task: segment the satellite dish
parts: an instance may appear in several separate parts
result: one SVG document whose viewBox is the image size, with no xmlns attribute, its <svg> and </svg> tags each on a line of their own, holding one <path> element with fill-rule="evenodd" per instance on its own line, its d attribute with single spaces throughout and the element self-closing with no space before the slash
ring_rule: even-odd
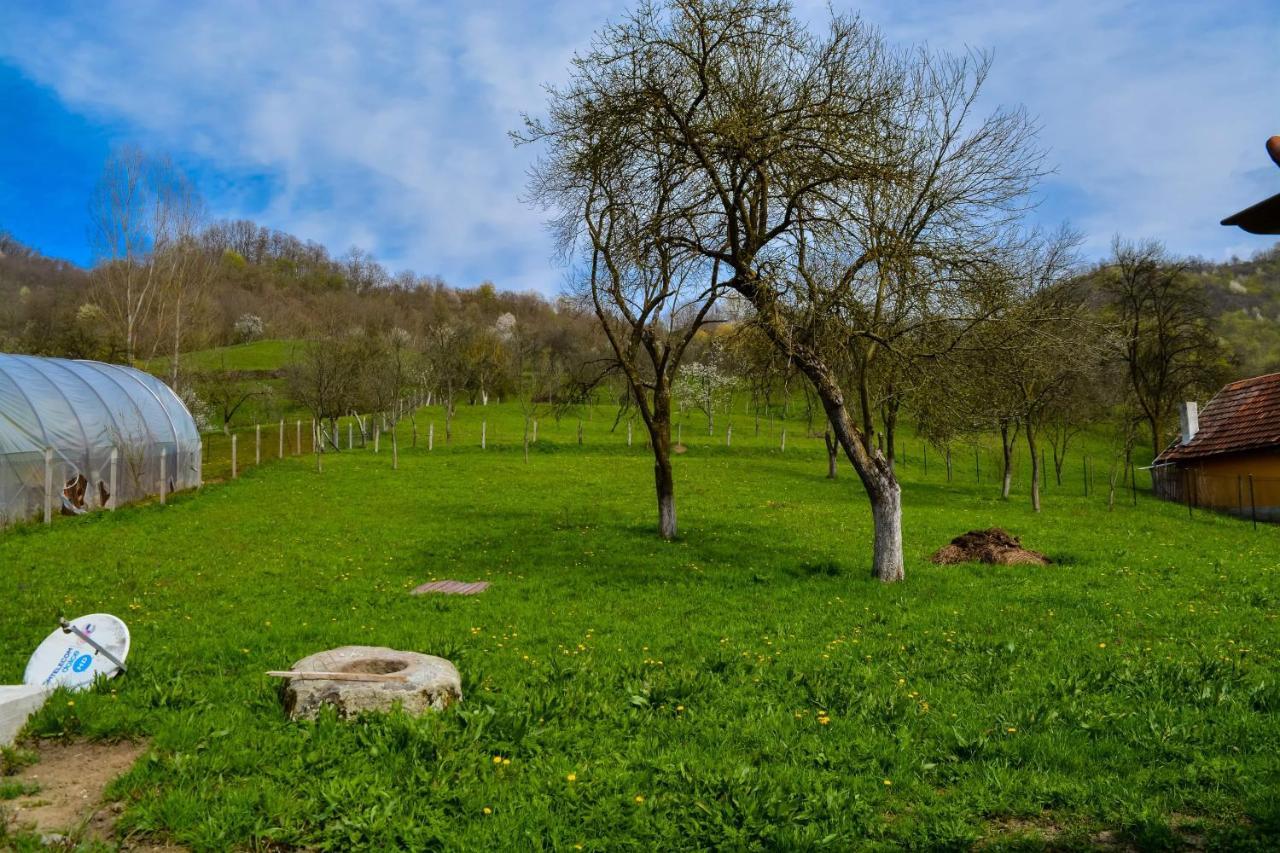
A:
<svg viewBox="0 0 1280 853">
<path fill-rule="evenodd" d="M 76 690 L 87 688 L 99 674 L 111 678 L 124 669 L 123 664 L 130 647 L 130 633 L 124 622 L 110 614 L 96 613 L 83 616 L 65 623 L 68 627 L 55 629 L 38 647 L 29 660 L 24 676 L 24 684 L 43 686 L 52 689 L 60 687 Z"/>
</svg>

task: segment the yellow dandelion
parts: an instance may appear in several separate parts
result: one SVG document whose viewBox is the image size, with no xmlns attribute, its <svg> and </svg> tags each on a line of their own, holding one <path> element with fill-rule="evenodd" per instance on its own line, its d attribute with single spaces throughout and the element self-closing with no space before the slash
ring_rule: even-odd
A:
<svg viewBox="0 0 1280 853">
<path fill-rule="evenodd" d="M 634 798 L 634 802 L 638 804 L 643 804 L 645 800 L 645 796 L 637 794 Z"/>
<path fill-rule="evenodd" d="M 501 762 L 503 766 L 508 766 L 511 762 L 509 758 L 503 758 Z"/>
<path fill-rule="evenodd" d="M 490 815 L 492 814 L 492 810 L 491 808 L 486 806 L 482 810 L 483 814 L 486 815 Z"/>
<path fill-rule="evenodd" d="M 570 773 L 566 774 L 566 780 L 569 782 L 575 782 L 577 778 L 576 773 Z"/>
<path fill-rule="evenodd" d="M 682 705 L 677 705 L 675 710 L 678 712 L 683 712 L 684 710 L 684 706 Z"/>
<path fill-rule="evenodd" d="M 1009 733 L 1015 733 L 1017 732 L 1017 728 L 1015 727 L 1008 727 L 1006 731 Z"/>
<path fill-rule="evenodd" d="M 73 707 L 75 704 L 74 700 L 68 700 L 67 705 L 69 707 Z"/>
<path fill-rule="evenodd" d="M 884 779 L 883 782 L 884 786 L 890 786 L 892 785 L 892 781 L 888 779 Z"/>
<path fill-rule="evenodd" d="M 1098 648 L 1103 649 L 1107 648 L 1106 647 L 1106 643 L 1105 642 L 1101 642 L 1098 644 Z"/>
<path fill-rule="evenodd" d="M 503 760 L 502 756 L 498 755 L 494 755 L 492 760 L 494 764 L 501 764 Z"/>
</svg>

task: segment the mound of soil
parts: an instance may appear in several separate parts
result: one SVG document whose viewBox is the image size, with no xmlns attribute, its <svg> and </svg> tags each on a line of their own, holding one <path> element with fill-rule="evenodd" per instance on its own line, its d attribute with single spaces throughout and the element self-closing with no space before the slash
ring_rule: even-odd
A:
<svg viewBox="0 0 1280 853">
<path fill-rule="evenodd" d="M 935 552 L 931 559 L 933 563 L 946 565 L 970 562 L 978 562 L 1000 565 L 1048 565 L 1052 561 L 1043 554 L 1022 547 L 1019 538 L 1000 528 L 991 528 L 983 531 L 971 531 L 955 538 L 947 545 Z"/>
</svg>

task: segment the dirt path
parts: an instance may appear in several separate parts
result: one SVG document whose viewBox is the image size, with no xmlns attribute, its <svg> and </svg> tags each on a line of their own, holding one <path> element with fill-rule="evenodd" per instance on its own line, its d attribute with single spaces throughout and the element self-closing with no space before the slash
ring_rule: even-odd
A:
<svg viewBox="0 0 1280 853">
<path fill-rule="evenodd" d="M 146 743 L 42 742 L 37 746 L 38 762 L 26 767 L 16 776 L 8 778 L 38 786 L 36 792 L 2 803 L 11 830 L 34 831 L 56 844 L 59 837 L 65 838 L 68 848 L 77 841 L 90 840 L 109 843 L 114 841 L 114 824 L 120 809 L 119 804 L 103 802 L 103 793 L 108 783 L 128 771 L 147 747 Z M 179 850 L 175 848 L 126 846 L 122 849 L 149 850 Z"/>
</svg>

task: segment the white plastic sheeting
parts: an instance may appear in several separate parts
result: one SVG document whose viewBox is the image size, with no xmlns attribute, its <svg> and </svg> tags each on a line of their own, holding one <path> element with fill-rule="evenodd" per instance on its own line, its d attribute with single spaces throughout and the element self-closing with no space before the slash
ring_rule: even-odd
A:
<svg viewBox="0 0 1280 853">
<path fill-rule="evenodd" d="M 45 450 L 53 450 L 54 513 L 59 509 L 63 485 L 81 475 L 87 479 L 86 507 L 100 507 L 103 489 L 111 489 L 111 450 L 117 451 L 115 504 L 120 504 L 160 492 L 162 457 L 166 492 L 200 485 L 200 437 L 193 418 L 177 395 L 161 380 L 132 368 L 99 362 L 0 354 L 0 524 L 37 516 L 43 513 L 45 497 Z"/>
</svg>

